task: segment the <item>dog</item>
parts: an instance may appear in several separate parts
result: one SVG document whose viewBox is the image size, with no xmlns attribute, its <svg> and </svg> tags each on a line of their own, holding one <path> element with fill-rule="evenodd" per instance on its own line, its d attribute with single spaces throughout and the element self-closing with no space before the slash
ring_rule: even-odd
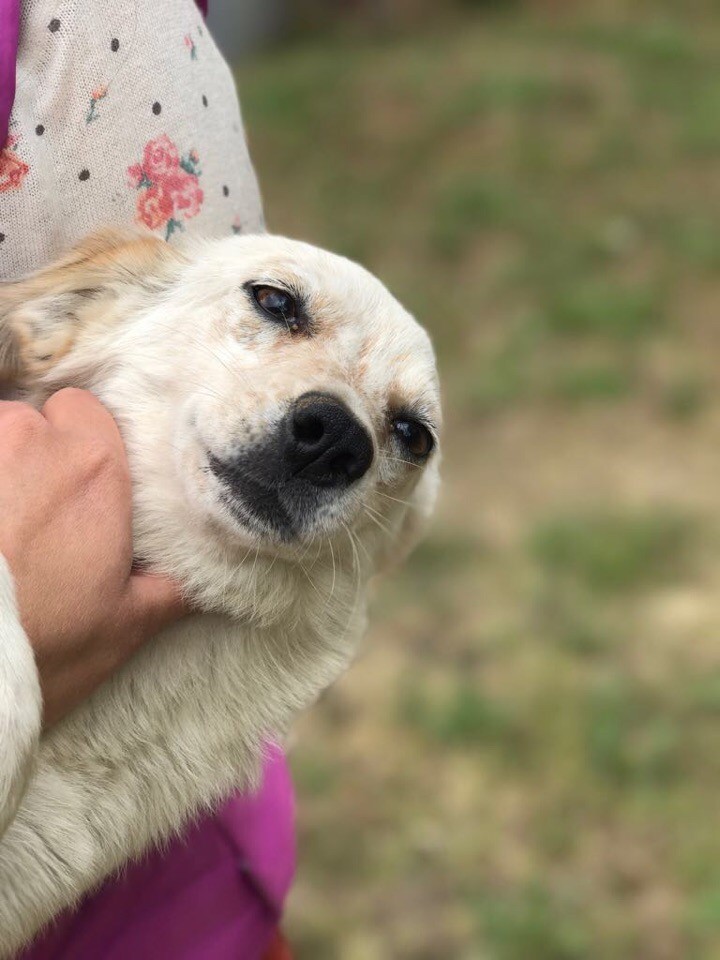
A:
<svg viewBox="0 0 720 960">
<path fill-rule="evenodd" d="M 0 733 L 0 957 L 10 957 L 56 915 L 118 868 L 239 787 L 252 789 L 258 779 L 265 742 L 284 738 L 291 722 L 348 664 L 365 627 L 365 588 L 372 575 L 403 556 L 416 540 L 433 506 L 438 485 L 440 406 L 435 360 L 429 337 L 374 276 L 345 259 L 303 243 L 269 235 L 245 236 L 176 247 L 147 234 L 106 231 L 87 239 L 57 263 L 23 280 L 0 286 L 0 381 L 5 395 L 40 406 L 51 393 L 68 385 L 90 389 L 114 415 L 125 441 L 133 485 L 133 539 L 138 562 L 176 578 L 197 612 L 167 629 L 70 715 L 42 734 L 38 680 L 32 654 L 15 612 L 7 566 L 0 556 Z"/>
</svg>

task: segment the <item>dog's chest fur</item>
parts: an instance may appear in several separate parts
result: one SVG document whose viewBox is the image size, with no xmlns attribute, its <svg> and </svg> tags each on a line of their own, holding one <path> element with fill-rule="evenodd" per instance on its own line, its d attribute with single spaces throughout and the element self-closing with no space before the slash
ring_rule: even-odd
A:
<svg viewBox="0 0 720 960">
<path fill-rule="evenodd" d="M 119 866 L 176 829 L 201 808 L 210 806 L 236 787 L 255 785 L 266 736 L 282 737 L 293 714 L 313 700 L 346 664 L 363 623 L 360 609 L 355 622 L 342 636 L 321 630 L 307 618 L 295 620 L 290 627 L 260 627 L 240 623 L 222 615 L 198 614 L 167 630 L 84 705 L 42 739 L 37 764 L 19 810 L 0 843 L 0 928 L 3 932 L 0 956 L 9 956 L 43 924 Z"/>
<path fill-rule="evenodd" d="M 10 956 L 49 920 L 126 861 L 181 827 L 195 813 L 214 804 L 235 788 L 255 786 L 267 738 L 282 739 L 292 718 L 345 668 L 364 626 L 364 605 L 355 570 L 318 565 L 307 578 L 293 565 L 258 553 L 250 563 L 218 549 L 179 507 L 180 491 L 167 490 L 154 471 L 155 433 L 165 428 L 160 411 L 128 399 L 136 372 L 119 370 L 106 380 L 98 376 L 89 384 L 123 424 L 134 483 L 136 549 L 150 567 L 173 571 L 203 605 L 229 613 L 198 613 L 165 630 L 83 705 L 41 739 L 36 765 L 17 814 L 0 841 L 0 957 Z M 44 396 L 31 397 L 39 406 Z"/>
</svg>

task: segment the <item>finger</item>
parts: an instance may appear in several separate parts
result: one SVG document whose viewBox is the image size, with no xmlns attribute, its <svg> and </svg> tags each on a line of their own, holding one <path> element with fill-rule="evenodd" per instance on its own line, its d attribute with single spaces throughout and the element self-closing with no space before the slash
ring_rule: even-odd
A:
<svg viewBox="0 0 720 960">
<path fill-rule="evenodd" d="M 129 581 L 128 600 L 131 610 L 131 617 L 140 635 L 145 639 L 152 637 L 165 627 L 177 621 L 190 612 L 190 607 L 179 585 L 168 577 L 140 572 L 132 574 Z"/>
<path fill-rule="evenodd" d="M 42 421 L 42 415 L 29 404 L 21 401 L 0 400 L 0 426 L 5 421 L 13 421 L 20 415 L 27 417 L 30 420 L 35 420 Z"/>
<path fill-rule="evenodd" d="M 116 424 L 111 415 L 95 396 L 88 391 L 72 388 L 65 388 L 52 395 L 46 402 L 42 409 L 43 416 L 58 430 L 95 437 L 100 436 L 119 450 L 125 456 L 123 442 Z"/>
</svg>

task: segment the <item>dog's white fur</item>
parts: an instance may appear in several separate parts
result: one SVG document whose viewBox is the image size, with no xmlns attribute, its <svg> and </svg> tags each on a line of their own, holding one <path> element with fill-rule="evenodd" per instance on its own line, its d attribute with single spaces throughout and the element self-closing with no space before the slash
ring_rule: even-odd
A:
<svg viewBox="0 0 720 960">
<path fill-rule="evenodd" d="M 399 448 L 387 421 L 393 410 L 412 411 L 437 426 L 439 405 L 433 353 L 427 336 L 377 280 L 355 264 L 304 244 L 265 235 L 205 243 L 179 253 L 154 238 L 107 234 L 88 242 L 58 265 L 20 283 L 0 287 L 0 378 L 36 406 L 61 385 L 92 389 L 118 420 L 126 445 L 133 479 L 135 554 L 152 568 L 172 574 L 202 611 L 167 630 L 71 715 L 41 736 L 38 680 L 31 651 L 15 610 L 10 572 L 0 556 L 0 957 L 9 957 L 55 915 L 121 865 L 236 788 L 255 784 L 265 741 L 283 737 L 294 714 L 311 703 L 348 663 L 364 626 L 364 589 L 370 575 L 414 538 L 414 526 L 430 511 L 437 483 L 437 453 L 419 467 Z M 296 396 L 315 389 L 341 398 L 372 434 L 376 455 L 368 474 L 331 504 L 291 543 L 243 524 L 228 511 L 216 479 L 206 467 L 207 453 L 226 454 L 263 436 Z M 312 330 L 298 336 L 261 318 L 242 286 L 249 280 L 289 286 L 303 294 Z"/>
</svg>

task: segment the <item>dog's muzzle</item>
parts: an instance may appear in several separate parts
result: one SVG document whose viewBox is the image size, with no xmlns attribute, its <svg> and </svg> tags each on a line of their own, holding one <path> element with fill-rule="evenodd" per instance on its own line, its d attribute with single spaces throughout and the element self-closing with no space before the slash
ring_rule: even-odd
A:
<svg viewBox="0 0 720 960">
<path fill-rule="evenodd" d="M 287 540 L 301 529 L 319 508 L 356 483 L 366 474 L 374 458 L 373 441 L 366 428 L 339 399 L 326 394 L 312 392 L 298 398 L 267 441 L 253 447 L 230 459 L 209 456 L 210 469 L 224 485 L 227 505 L 244 522 L 259 520 Z"/>
</svg>

